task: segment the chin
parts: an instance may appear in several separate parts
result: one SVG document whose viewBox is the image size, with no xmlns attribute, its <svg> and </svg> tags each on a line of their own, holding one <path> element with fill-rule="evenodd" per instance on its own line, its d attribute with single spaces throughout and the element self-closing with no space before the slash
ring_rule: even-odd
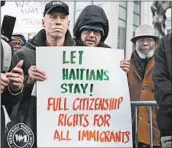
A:
<svg viewBox="0 0 172 148">
<path fill-rule="evenodd" d="M 86 46 L 93 47 L 95 47 L 95 45 L 91 44 L 86 44 Z"/>
<path fill-rule="evenodd" d="M 61 33 L 56 33 L 52 35 L 53 37 L 58 38 L 64 37 L 65 35 Z"/>
<path fill-rule="evenodd" d="M 54 31 L 53 30 L 52 35 L 56 36 L 57 35 L 63 35 L 65 33 L 62 31 Z"/>
<path fill-rule="evenodd" d="M 96 45 L 95 44 L 85 43 L 86 46 L 95 47 Z"/>
</svg>

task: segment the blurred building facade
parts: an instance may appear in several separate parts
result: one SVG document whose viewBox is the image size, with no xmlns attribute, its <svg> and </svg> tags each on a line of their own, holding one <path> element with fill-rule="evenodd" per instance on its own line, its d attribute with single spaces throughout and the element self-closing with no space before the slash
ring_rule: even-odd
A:
<svg viewBox="0 0 172 148">
<path fill-rule="evenodd" d="M 70 26 L 69 28 L 72 34 L 73 34 L 72 30 L 75 22 L 78 16 L 85 6 L 92 4 L 98 5 L 103 8 L 106 13 L 109 20 L 110 29 L 109 34 L 107 38 L 105 43 L 106 43 L 112 47 L 120 50 L 124 49 L 124 53 L 125 57 L 129 58 L 133 50 L 133 46 L 130 40 L 134 35 L 136 28 L 141 24 L 148 24 L 152 25 L 152 13 L 150 9 L 152 2 L 137 1 L 127 1 L 111 2 L 103 1 L 98 2 L 93 0 L 94 1 L 83 2 L 75 1 L 69 2 L 65 2 L 69 4 L 70 12 L 70 17 L 69 15 L 70 22 Z M 14 32 L 21 32 L 26 35 L 26 38 L 30 38 L 43 27 L 41 25 L 41 20 L 43 16 L 43 10 L 46 2 L 7 2 L 5 6 L 1 10 L 1 19 L 5 15 L 11 15 L 17 17 L 17 19 L 15 27 Z M 166 33 L 169 33 L 171 30 L 171 10 L 168 10 L 167 15 L 167 26 Z"/>
</svg>

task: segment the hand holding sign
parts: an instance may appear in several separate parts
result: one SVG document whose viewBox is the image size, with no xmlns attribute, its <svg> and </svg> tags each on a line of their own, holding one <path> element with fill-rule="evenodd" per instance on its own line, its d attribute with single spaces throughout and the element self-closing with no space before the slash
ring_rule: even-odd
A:
<svg viewBox="0 0 172 148">
<path fill-rule="evenodd" d="M 127 74 L 129 72 L 130 68 L 130 60 L 128 59 L 123 59 L 125 60 L 121 60 L 120 62 L 120 66 Z"/>
<path fill-rule="evenodd" d="M 32 80 L 44 81 L 46 78 L 46 73 L 40 69 L 35 66 L 32 65 L 29 69 L 28 72 L 29 78 Z"/>
</svg>

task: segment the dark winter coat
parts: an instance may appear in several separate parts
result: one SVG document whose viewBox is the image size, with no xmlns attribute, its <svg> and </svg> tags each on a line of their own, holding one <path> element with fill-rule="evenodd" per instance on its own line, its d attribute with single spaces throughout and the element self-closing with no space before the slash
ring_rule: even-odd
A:
<svg viewBox="0 0 172 148">
<path fill-rule="evenodd" d="M 5 73 L 9 71 L 10 72 L 15 65 L 19 62 L 19 58 L 13 51 L 12 46 L 11 48 L 11 52 L 10 52 L 6 49 L 9 47 L 10 48 L 10 43 L 8 47 L 7 46 L 2 46 L 5 44 L 1 44 L 1 73 Z M 14 107 L 19 103 L 22 98 L 23 94 L 14 95 L 10 93 L 6 87 L 4 91 L 1 95 L 1 105 L 4 105 L 8 115 L 7 116 L 10 116 Z M 5 129 L 6 123 L 5 125 L 6 116 L 4 114 L 5 113 L 1 106 L 1 147 L 5 148 L 4 147 L 4 143 L 5 139 L 4 140 Z M 7 55 L 10 54 L 11 54 L 11 56 Z M 8 46 L 7 42 L 6 43 Z M 13 93 L 15 94 L 14 91 Z M 12 58 L 9 58 L 10 57 Z M 5 67 L 7 68 L 4 68 Z"/>
<path fill-rule="evenodd" d="M 158 124 L 161 134 L 161 136 L 167 136 L 172 135 L 172 34 L 169 34 L 162 38 L 159 43 L 155 53 L 155 65 L 153 73 L 153 79 L 155 86 L 155 98 L 159 106 L 159 110 L 157 114 L 157 120 Z"/>
<path fill-rule="evenodd" d="M 36 130 L 37 132 L 36 123 L 36 97 L 32 96 L 31 95 L 34 83 L 33 81 L 28 81 L 28 69 L 29 69 L 31 65 L 36 65 L 36 47 L 39 46 L 47 46 L 46 41 L 46 34 L 45 30 L 40 30 L 42 31 L 39 31 L 37 35 L 36 35 L 30 40 L 28 42 L 23 48 L 16 52 L 16 53 L 21 61 L 22 58 L 24 60 L 24 64 L 22 68 L 23 68 L 25 76 L 25 84 L 23 97 L 19 106 L 19 109 L 16 117 L 15 118 L 16 121 L 11 126 L 11 127 L 18 124 L 19 123 L 22 123 L 28 130 L 31 134 L 29 136 L 30 144 L 33 144 L 32 148 L 36 148 L 37 146 L 37 137 Z M 65 41 L 64 46 L 71 46 L 75 45 L 75 41 L 73 40 L 69 31 L 67 31 Z M 19 147 L 25 145 L 24 140 L 22 140 L 17 142 Z M 23 131 L 19 131 L 21 132 L 17 134 L 24 137 L 26 133 L 23 132 Z M 26 145 L 30 147 L 32 146 L 30 145 Z M 21 124 L 19 125 L 21 126 L 22 126 Z M 48 60 L 48 55 L 47 58 Z M 7 138 L 8 140 L 8 135 Z"/>
</svg>

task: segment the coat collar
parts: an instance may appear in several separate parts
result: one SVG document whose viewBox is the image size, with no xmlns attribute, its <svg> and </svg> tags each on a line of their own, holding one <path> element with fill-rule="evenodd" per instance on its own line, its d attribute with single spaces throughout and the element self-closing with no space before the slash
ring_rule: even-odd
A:
<svg viewBox="0 0 172 148">
<path fill-rule="evenodd" d="M 149 61 L 146 67 L 144 76 L 143 80 L 146 76 L 147 78 L 147 76 L 150 72 L 151 71 L 153 70 L 155 64 L 154 57 L 152 57 Z M 141 82 L 142 80 L 142 79 L 138 71 L 137 70 L 135 65 L 133 61 L 133 58 L 134 54 L 131 59 L 131 68 L 139 79 Z"/>
</svg>

